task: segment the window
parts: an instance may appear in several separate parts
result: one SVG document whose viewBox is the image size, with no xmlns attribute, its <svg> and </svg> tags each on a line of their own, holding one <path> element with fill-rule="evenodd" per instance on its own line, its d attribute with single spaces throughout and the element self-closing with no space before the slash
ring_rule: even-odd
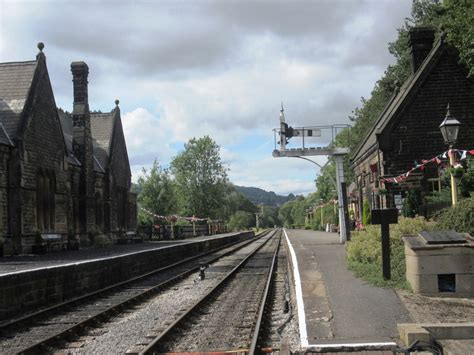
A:
<svg viewBox="0 0 474 355">
<path fill-rule="evenodd" d="M 39 168 L 36 179 L 36 201 L 37 223 L 37 227 L 40 232 L 54 230 L 55 226 L 55 192 L 56 188 L 54 172 L 46 170 L 40 169 Z"/>
<path fill-rule="evenodd" d="M 427 181 L 427 191 L 431 193 L 434 192 L 439 192 L 441 189 L 441 179 L 439 178 L 428 178 Z"/>
<path fill-rule="evenodd" d="M 103 229 L 103 204 L 102 197 L 99 191 L 95 195 L 95 204 L 96 220 L 96 224 L 102 231 Z"/>
</svg>

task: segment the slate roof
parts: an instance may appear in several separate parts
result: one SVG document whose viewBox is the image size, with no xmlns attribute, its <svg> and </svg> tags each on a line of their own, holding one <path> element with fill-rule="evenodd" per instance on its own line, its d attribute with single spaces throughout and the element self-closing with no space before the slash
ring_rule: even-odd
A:
<svg viewBox="0 0 474 355">
<path fill-rule="evenodd" d="M 441 54 L 445 48 L 443 41 L 439 40 L 434 46 L 416 73 L 409 78 L 402 86 L 397 94 L 393 96 L 369 131 L 362 143 L 357 147 L 352 156 L 352 161 L 355 161 L 359 159 L 369 150 L 377 144 L 377 139 L 376 134 L 381 133 L 385 130 L 394 116 L 403 108 L 407 98 L 416 91 L 418 84 L 434 66 L 432 65 Z"/>
<path fill-rule="evenodd" d="M 29 61 L 25 62 L 0 63 L 0 122 L 9 138 L 14 139 L 16 136 L 24 106 L 27 99 L 37 65 L 37 61 Z M 0 132 L 0 136 L 4 133 Z"/>
<path fill-rule="evenodd" d="M 91 112 L 90 116 L 92 137 L 93 138 L 94 154 L 97 158 L 98 162 L 103 168 L 107 168 L 109 160 L 111 144 L 112 137 L 115 120 L 116 111 L 114 110 L 108 113 L 99 113 Z"/>
<path fill-rule="evenodd" d="M 67 158 L 69 163 L 75 165 L 80 166 L 81 164 L 79 160 L 74 156 L 73 149 L 73 132 L 72 117 L 69 113 L 62 110 L 63 109 L 57 109 L 60 122 L 63 133 L 64 140 L 67 152 Z"/>
<path fill-rule="evenodd" d="M 6 145 L 9 146 L 14 146 L 14 145 L 4 127 L 2 123 L 0 123 L 0 144 Z"/>
</svg>

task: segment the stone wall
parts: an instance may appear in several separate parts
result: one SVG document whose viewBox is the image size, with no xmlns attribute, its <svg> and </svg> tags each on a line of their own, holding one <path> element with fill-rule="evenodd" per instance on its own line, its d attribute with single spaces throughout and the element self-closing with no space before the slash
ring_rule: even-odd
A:
<svg viewBox="0 0 474 355">
<path fill-rule="evenodd" d="M 26 253 L 31 251 L 31 242 L 31 238 L 23 238 L 32 236 L 38 231 L 48 233 L 67 234 L 67 224 L 65 218 L 67 211 L 67 191 L 66 187 L 67 173 L 65 163 L 65 147 L 50 81 L 44 61 L 40 58 L 33 85 L 33 98 L 31 106 L 25 108 L 25 115 L 22 125 L 22 138 L 19 153 L 12 158 L 17 160 L 16 165 L 22 167 L 15 173 L 10 175 L 10 179 L 20 180 L 19 192 L 15 197 L 20 199 L 21 211 L 20 226 L 15 229 L 22 235 L 21 246 L 21 252 Z M 42 229 L 37 226 L 37 177 L 40 170 L 48 174 L 53 183 L 55 192 L 54 197 L 54 226 Z"/>
</svg>

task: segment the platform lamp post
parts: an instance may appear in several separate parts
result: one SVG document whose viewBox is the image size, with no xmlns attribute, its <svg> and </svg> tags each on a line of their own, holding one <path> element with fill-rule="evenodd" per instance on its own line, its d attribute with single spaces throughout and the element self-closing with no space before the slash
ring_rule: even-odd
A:
<svg viewBox="0 0 474 355">
<path fill-rule="evenodd" d="M 457 120 L 455 118 L 451 117 L 449 104 L 448 103 L 446 116 L 444 120 L 439 127 L 443 136 L 444 141 L 449 147 L 448 153 L 450 161 L 450 165 L 453 169 L 455 162 L 455 156 L 452 148 L 456 142 L 458 136 L 459 130 L 461 123 Z M 455 205 L 457 202 L 457 187 L 456 180 L 454 176 L 453 172 L 451 172 L 451 185 L 452 201 L 452 205 Z"/>
</svg>

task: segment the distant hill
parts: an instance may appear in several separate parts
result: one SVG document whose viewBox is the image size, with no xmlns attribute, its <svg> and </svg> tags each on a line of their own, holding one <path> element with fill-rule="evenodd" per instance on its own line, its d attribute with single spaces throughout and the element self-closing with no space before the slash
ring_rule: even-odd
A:
<svg viewBox="0 0 474 355">
<path fill-rule="evenodd" d="M 295 198 L 297 196 L 290 194 L 287 196 L 278 195 L 271 191 L 269 192 L 259 188 L 239 186 L 235 185 L 236 190 L 255 204 L 262 204 L 268 206 L 280 206 L 286 202 Z"/>
</svg>

